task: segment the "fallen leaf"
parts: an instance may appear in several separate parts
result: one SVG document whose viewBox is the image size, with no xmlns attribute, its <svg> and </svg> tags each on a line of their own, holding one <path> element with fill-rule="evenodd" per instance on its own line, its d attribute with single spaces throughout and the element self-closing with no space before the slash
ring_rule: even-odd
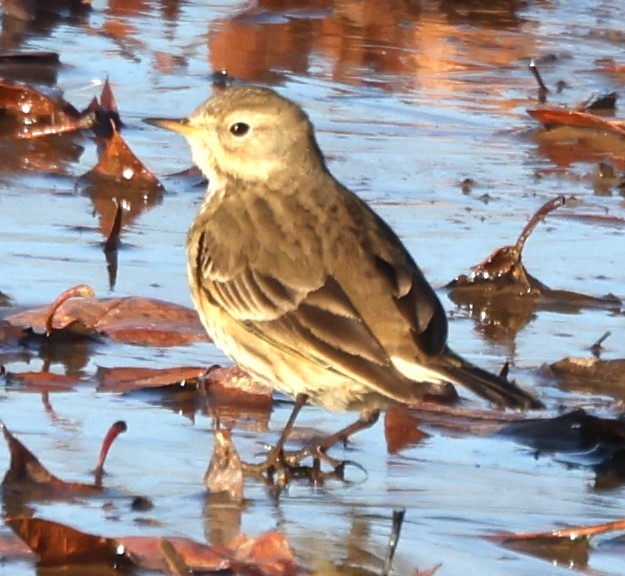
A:
<svg viewBox="0 0 625 576">
<path fill-rule="evenodd" d="M 219 411 L 220 417 L 234 417 L 242 413 L 249 414 L 269 414 L 273 405 L 273 391 L 271 387 L 256 380 L 240 367 L 235 365 L 227 367 L 214 366 L 204 373 L 203 378 L 211 407 Z"/>
<path fill-rule="evenodd" d="M 530 115 L 541 123 L 547 129 L 557 126 L 564 126 L 594 129 L 616 133 L 620 136 L 625 136 L 625 120 L 607 119 L 592 113 L 578 110 L 570 110 L 559 108 L 554 108 L 547 107 L 543 108 L 526 110 Z"/>
<path fill-rule="evenodd" d="M 92 494 L 101 492 L 102 488 L 96 485 L 89 484 L 65 482 L 51 473 L 43 466 L 32 452 L 26 448 L 10 431 L 2 422 L 2 431 L 10 450 L 10 464 L 2 483 L 5 498 L 7 489 L 13 494 L 18 493 L 28 495 L 35 489 L 35 495 L 42 490 L 48 493 L 52 492 L 58 495 L 75 494 Z"/>
<path fill-rule="evenodd" d="M 121 136 L 114 122 L 110 120 L 112 131 L 105 150 L 95 167 L 78 179 L 79 186 L 111 185 L 112 184 L 125 186 L 135 190 L 156 189 L 161 190 L 162 186 L 154 174 L 145 167 L 132 151 Z"/>
<path fill-rule="evenodd" d="M 204 484 L 210 492 L 217 493 L 227 493 L 232 501 L 239 504 L 243 502 L 243 469 L 241 460 L 232 441 L 230 430 L 217 427 L 214 431 L 214 442 L 213 453 L 204 480 Z"/>
<path fill-rule="evenodd" d="M 119 113 L 117 103 L 115 98 L 108 77 L 104 83 L 99 102 L 95 97 L 85 111 L 94 113 L 97 120 L 92 129 L 96 135 L 101 138 L 113 138 L 114 132 L 120 130 L 123 125 Z"/>
<path fill-rule="evenodd" d="M 210 341 L 195 311 L 189 308 L 158 300 L 139 297 L 129 297 L 101 300 L 90 297 L 87 290 L 82 297 L 74 298 L 73 294 L 80 294 L 89 287 L 79 286 L 64 292 L 51 307 L 38 308 L 10 315 L 5 319 L 15 326 L 32 329 L 36 333 L 58 338 L 69 337 L 96 337 L 104 335 L 116 341 L 141 345 L 176 346 L 202 341 Z"/>
<path fill-rule="evenodd" d="M 197 388 L 199 380 L 206 371 L 206 367 L 180 367 L 160 369 L 136 367 L 118 367 L 108 368 L 98 367 L 96 377 L 99 383 L 98 392 L 105 392 L 125 393 L 146 388 L 159 388 L 168 386 L 181 385 L 188 386 L 194 390 Z"/>
<path fill-rule="evenodd" d="M 530 532 L 511 534 L 502 533 L 489 536 L 489 539 L 494 540 L 506 546 L 547 560 L 552 563 L 564 564 L 568 568 L 583 568 L 587 566 L 590 554 L 590 541 L 594 536 L 613 532 L 622 533 L 625 529 L 625 520 L 587 526 L 580 526 L 557 529 L 546 532 Z"/>
<path fill-rule="evenodd" d="M 72 564 L 106 564 L 113 566 L 132 563 L 129 556 L 116 540 L 81 532 L 65 525 L 43 519 L 22 517 L 11 517 L 4 520 L 31 549 L 37 556 L 41 566 L 54 566 Z"/>
<path fill-rule="evenodd" d="M 30 139 L 53 134 L 59 134 L 91 128 L 96 118 L 90 114 L 82 115 L 70 104 L 64 100 L 59 92 L 53 92 L 42 87 L 37 88 L 21 82 L 0 79 L 0 111 L 4 112 L 0 129 L 0 133 L 9 138 Z"/>
<path fill-rule="evenodd" d="M 81 384 L 81 380 L 79 376 L 68 374 L 59 374 L 48 372 L 29 372 L 7 372 L 5 377 L 7 386 L 20 386 L 25 391 L 38 393 L 45 392 L 63 392 L 72 390 L 76 385 Z"/>
<path fill-rule="evenodd" d="M 200 543 L 181 537 L 167 537 L 167 541 L 175 548 L 176 552 L 190 569 L 197 571 L 212 571 L 216 572 L 228 570 L 231 566 L 229 549 L 225 547 L 215 547 Z M 137 565 L 144 569 L 164 572 L 169 568 L 161 553 L 161 543 L 162 537 L 144 536 L 128 536 L 117 539 L 125 547 L 130 557 L 135 561 Z"/>
<path fill-rule="evenodd" d="M 119 435 L 127 431 L 127 424 L 123 421 L 116 421 L 109 429 L 102 443 L 101 448 L 96 467 L 94 471 L 95 479 L 95 484 L 99 486 L 101 485 L 105 462 L 110 449 L 113 443 Z"/>
<path fill-rule="evenodd" d="M 595 394 L 605 394 L 621 400 L 625 399 L 625 359 L 602 360 L 594 357 L 569 357 L 553 363 L 545 367 L 545 371 L 559 380 L 561 386 L 571 390 Z"/>
<path fill-rule="evenodd" d="M 63 524 L 44 519 L 20 516 L 5 518 L 6 522 L 37 556 L 42 566 L 50 566 L 92 564 L 104 564 L 124 570 L 132 567 L 163 572 L 168 571 L 168 565 L 162 555 L 164 537 L 140 536 L 131 536 L 112 538 L 82 532 Z M 292 551 L 284 536 L 276 532 L 267 532 L 255 538 L 240 535 L 228 546 L 210 546 L 181 537 L 167 537 L 166 541 L 174 548 L 177 558 L 194 572 L 217 572 L 230 571 L 241 575 L 258 576 L 293 576 L 298 572 Z M 18 549 L 23 554 L 25 550 Z"/>
<path fill-rule="evenodd" d="M 297 574 L 297 568 L 292 551 L 285 537 L 277 532 L 269 532 L 252 539 L 244 535 L 237 536 L 234 541 L 228 546 L 233 549 L 235 559 L 247 565 L 252 565 L 260 570 L 262 574 L 274 576 L 289 576 Z"/>
<path fill-rule="evenodd" d="M 456 304 L 470 310 L 472 316 L 479 318 L 480 326 L 487 336 L 497 339 L 510 339 L 533 318 L 535 310 L 577 311 L 583 308 L 596 308 L 619 311 L 623 302 L 612 294 L 601 297 L 595 297 L 570 291 L 551 289 L 529 273 L 522 262 L 522 253 L 527 239 L 539 223 L 551 212 L 565 203 L 564 197 L 560 196 L 544 204 L 524 227 L 515 244 L 497 249 L 481 263 L 475 266 L 469 274 L 462 274 L 446 285 L 451 300 Z"/>
<path fill-rule="evenodd" d="M 387 450 L 389 454 L 394 454 L 407 447 L 418 443 L 429 435 L 419 429 L 420 422 L 418 417 L 415 412 L 403 406 L 397 406 L 388 410 L 385 415 L 384 426 L 385 437 L 387 445 Z"/>
</svg>

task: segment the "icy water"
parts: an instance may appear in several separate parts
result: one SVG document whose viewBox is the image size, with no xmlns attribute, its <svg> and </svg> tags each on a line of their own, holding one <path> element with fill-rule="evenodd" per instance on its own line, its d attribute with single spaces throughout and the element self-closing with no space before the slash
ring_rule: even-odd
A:
<svg viewBox="0 0 625 576">
<path fill-rule="evenodd" d="M 56 137 L 51 145 L 0 142 L 0 287 L 21 309 L 49 304 L 60 292 L 76 284 L 90 284 L 99 297 L 137 295 L 191 305 L 185 274 L 184 240 L 204 190 L 187 179 L 166 176 L 191 166 L 190 151 L 179 136 L 142 124 L 144 116 L 184 116 L 208 97 L 212 73 L 223 69 L 243 80 L 270 86 L 302 105 L 310 115 L 333 173 L 389 220 L 439 293 L 450 318 L 450 345 L 464 356 L 496 372 L 507 359 L 518 382 L 536 391 L 552 412 L 578 406 L 613 416 L 611 396 L 564 390 L 539 375 L 541 366 L 568 356 L 590 356 L 589 347 L 607 331 L 602 359 L 623 358 L 625 335 L 624 315 L 600 309 L 569 313 L 539 310 L 507 331 L 488 330 L 480 315 L 456 306 L 441 287 L 501 246 L 513 243 L 530 216 L 545 202 L 560 194 L 578 201 L 551 214 L 528 240 L 523 260 L 529 272 L 549 286 L 599 296 L 610 293 L 625 299 L 625 194 L 596 179 L 597 162 L 608 162 L 619 175 L 625 167 L 624 141 L 570 133 L 543 135 L 525 109 L 539 107 L 538 88 L 527 66 L 534 57 L 550 91 L 547 102 L 574 107 L 594 95 L 622 91 L 624 74 L 609 71 L 609 61 L 625 65 L 621 2 L 578 1 L 495 2 L 303 1 L 228 2 L 95 0 L 91 11 L 78 17 L 41 18 L 26 24 L 4 17 L 0 39 L 1 50 L 56 51 L 61 65 L 35 73 L 36 80 L 58 86 L 74 106 L 84 109 L 109 77 L 125 126 L 122 135 L 140 159 L 163 180 L 163 197 L 133 202 L 123 229 L 116 283 L 112 291 L 102 247 L 113 200 L 85 195 L 75 188 L 77 178 L 96 164 L 97 148 L 90 134 Z M 592 468 L 567 465 L 506 440 L 428 428 L 429 438 L 392 456 L 387 453 L 382 423 L 354 437 L 349 449 L 332 454 L 358 462 L 367 472 L 351 471 L 354 481 L 315 488 L 296 482 L 276 502 L 258 482 L 247 481 L 244 506 L 218 504 L 205 496 L 202 480 L 212 448 L 211 421 L 202 410 L 183 411 L 165 395 L 97 393 L 95 385 L 51 395 L 47 406 L 38 395 L 5 383 L 0 390 L 0 418 L 62 479 L 88 481 L 104 432 L 114 420 L 126 420 L 129 429 L 112 449 L 104 484 L 119 491 L 115 498 L 32 503 L 37 516 L 108 536 L 135 534 L 182 535 L 201 541 L 223 542 L 240 532 L 252 535 L 276 529 L 285 533 L 303 567 L 328 572 L 363 568 L 380 574 L 394 508 L 408 509 L 394 564 L 395 574 L 406 574 L 441 563 L 438 574 L 566 574 L 570 567 L 504 548 L 484 537 L 497 532 L 539 531 L 622 519 L 623 484 L 599 491 Z M 60 356 L 51 360 L 33 353 L 2 359 L 7 370 L 94 373 L 98 367 L 140 366 L 161 367 L 224 364 L 228 361 L 211 344 L 159 349 L 101 342 L 78 359 Z M 277 437 L 291 406 L 278 402 L 265 431 L 261 422 L 235 428 L 234 441 L 246 457 Z M 606 538 L 595 541 L 588 562 L 574 568 L 587 574 L 624 574 L 622 542 Z M 298 424 L 329 433 L 353 417 L 306 407 Z M 31 575 L 39 570 L 29 562 L 0 564 L 0 574 Z M 150 511 L 131 511 L 129 503 L 133 495 L 145 495 L 155 503 Z M 8 451 L 0 447 L 0 468 L 9 464 Z"/>
</svg>

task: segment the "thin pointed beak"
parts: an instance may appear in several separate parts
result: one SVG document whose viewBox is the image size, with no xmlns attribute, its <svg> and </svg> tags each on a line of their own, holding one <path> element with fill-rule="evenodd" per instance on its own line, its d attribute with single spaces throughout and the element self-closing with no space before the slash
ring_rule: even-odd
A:
<svg viewBox="0 0 625 576">
<path fill-rule="evenodd" d="M 142 120 L 148 124 L 162 128 L 179 133 L 183 135 L 190 135 L 196 132 L 196 128 L 192 126 L 187 118 L 178 119 L 162 118 L 146 118 Z"/>
</svg>

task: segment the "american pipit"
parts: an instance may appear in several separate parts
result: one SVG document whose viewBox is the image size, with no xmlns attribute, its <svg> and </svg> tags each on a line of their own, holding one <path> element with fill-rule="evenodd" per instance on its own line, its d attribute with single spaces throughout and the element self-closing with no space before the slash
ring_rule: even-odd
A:
<svg viewBox="0 0 625 576">
<path fill-rule="evenodd" d="M 519 408 L 540 407 L 540 403 L 517 385 L 468 363 L 447 346 L 447 318 L 437 296 L 395 233 L 371 208 L 332 176 L 317 144 L 311 122 L 300 107 L 269 89 L 252 87 L 230 87 L 218 93 L 185 119 L 151 119 L 147 122 L 184 134 L 189 142 L 194 160 L 209 180 L 208 190 L 187 238 L 188 276 L 194 303 L 208 333 L 227 354 L 257 378 L 300 400 L 299 405 L 307 398 L 332 410 L 360 410 L 363 425 L 373 422 L 379 410 L 395 402 L 416 402 L 436 384 L 447 383 L 462 385 L 499 406 Z"/>
</svg>

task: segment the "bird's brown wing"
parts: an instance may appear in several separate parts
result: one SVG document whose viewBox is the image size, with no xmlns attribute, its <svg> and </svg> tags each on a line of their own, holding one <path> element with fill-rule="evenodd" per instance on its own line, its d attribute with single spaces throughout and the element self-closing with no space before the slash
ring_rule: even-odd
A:
<svg viewBox="0 0 625 576">
<path fill-rule="evenodd" d="M 446 335 L 446 323 L 430 333 L 433 318 L 440 320 L 440 304 L 414 264 L 392 232 L 365 207 L 365 219 L 374 218 L 369 222 L 360 222 L 347 208 L 348 225 L 342 238 L 334 238 L 327 232 L 337 228 L 321 214 L 318 224 L 318 237 L 300 246 L 308 231 L 303 226 L 267 221 L 268 215 L 264 210 L 264 224 L 284 229 L 276 236 L 281 242 L 272 242 L 259 236 L 264 234 L 258 215 L 238 213 L 238 226 L 251 226 L 246 231 L 220 227 L 220 222 L 228 222 L 218 215 L 204 221 L 201 217 L 189 233 L 199 241 L 189 247 L 192 283 L 234 321 L 245 327 L 248 332 L 275 346 L 277 350 L 313 361 L 331 370 L 337 371 L 387 396 L 402 400 L 416 399 L 425 391 L 414 385 L 395 368 L 390 356 L 395 348 L 411 362 L 441 349 Z M 367 226 L 381 236 L 377 239 L 367 237 Z M 422 381 L 438 381 L 435 375 L 424 373 Z M 353 208 L 357 216 L 364 205 Z"/>
</svg>

